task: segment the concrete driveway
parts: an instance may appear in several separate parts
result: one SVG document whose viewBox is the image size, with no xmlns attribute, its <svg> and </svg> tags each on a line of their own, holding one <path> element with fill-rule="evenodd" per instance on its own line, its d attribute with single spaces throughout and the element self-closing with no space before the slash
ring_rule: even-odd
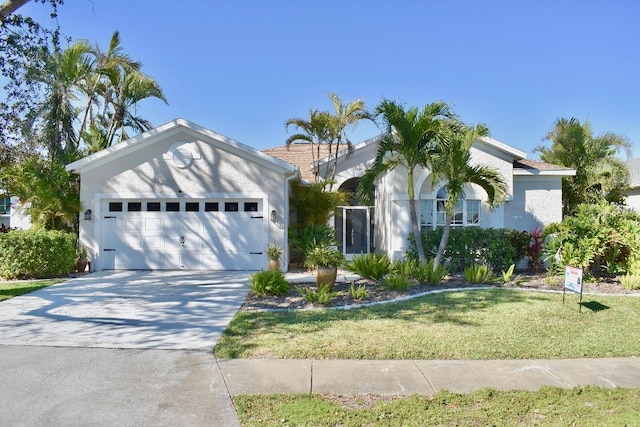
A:
<svg viewBox="0 0 640 427">
<path fill-rule="evenodd" d="M 248 291 L 248 274 L 244 272 L 142 271 L 125 271 L 93 274 L 75 279 L 0 303 L 0 345 L 34 345 L 39 346 L 150 349 L 211 350 L 244 300 Z"/>
<path fill-rule="evenodd" d="M 20 426 L 240 426 L 220 368 L 212 353 L 213 347 L 247 295 L 247 272 L 147 272 L 133 271 L 95 274 L 72 280 L 0 303 L 0 410 L 3 425 Z"/>
</svg>

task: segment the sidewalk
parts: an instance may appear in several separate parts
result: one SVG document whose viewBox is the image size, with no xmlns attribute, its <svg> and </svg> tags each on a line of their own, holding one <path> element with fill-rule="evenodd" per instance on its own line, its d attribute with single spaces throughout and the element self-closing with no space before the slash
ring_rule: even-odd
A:
<svg viewBox="0 0 640 427">
<path fill-rule="evenodd" d="M 633 388 L 640 387 L 640 357 L 626 358 L 537 360 L 381 360 L 292 360 L 270 359 L 217 359 L 230 395 L 288 393 L 304 394 L 311 393 L 404 395 L 417 393 L 432 394 L 440 390 L 464 393 L 486 387 L 505 390 L 511 389 L 534 390 L 547 386 L 569 388 L 588 385 Z"/>
</svg>

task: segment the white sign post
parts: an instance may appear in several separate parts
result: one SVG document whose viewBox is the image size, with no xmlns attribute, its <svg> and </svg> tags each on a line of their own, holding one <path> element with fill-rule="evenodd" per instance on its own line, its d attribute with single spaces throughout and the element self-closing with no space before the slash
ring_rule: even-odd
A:
<svg viewBox="0 0 640 427">
<path fill-rule="evenodd" d="M 569 266 L 566 266 L 565 271 L 565 282 L 563 290 L 563 305 L 565 301 L 565 293 L 567 289 L 572 292 L 579 293 L 580 297 L 579 306 L 579 312 L 581 312 L 582 301 L 583 283 L 583 269 Z"/>
</svg>

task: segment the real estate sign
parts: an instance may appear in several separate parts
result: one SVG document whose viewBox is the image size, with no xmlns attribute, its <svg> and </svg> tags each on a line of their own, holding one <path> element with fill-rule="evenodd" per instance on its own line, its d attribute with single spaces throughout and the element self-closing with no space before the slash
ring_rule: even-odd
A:
<svg viewBox="0 0 640 427">
<path fill-rule="evenodd" d="M 565 291 L 569 290 L 576 293 L 579 293 L 580 297 L 579 306 L 579 312 L 581 312 L 582 301 L 583 281 L 583 269 L 569 266 L 566 266 L 565 271 L 565 282 L 563 290 L 563 305 L 565 300 Z"/>
</svg>

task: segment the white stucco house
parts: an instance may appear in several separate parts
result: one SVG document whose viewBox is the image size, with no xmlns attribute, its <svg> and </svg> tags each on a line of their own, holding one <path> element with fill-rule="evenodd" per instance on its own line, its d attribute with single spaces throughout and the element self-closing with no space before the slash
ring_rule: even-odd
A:
<svg viewBox="0 0 640 427">
<path fill-rule="evenodd" d="M 285 248 L 282 265 L 285 270 L 289 260 L 287 245 L 290 210 L 289 201 L 290 184 L 294 179 L 313 180 L 310 146 L 304 144 L 259 151 L 183 119 L 176 120 L 70 164 L 66 168 L 81 176 L 80 240 L 89 250 L 94 270 L 117 269 L 177 269 L 258 270 L 266 267 L 266 246 L 273 242 Z M 486 207 L 486 194 L 470 184 L 456 214 L 454 227 L 507 227 L 519 230 L 529 230 L 562 220 L 562 177 L 574 175 L 574 170 L 529 160 L 522 151 L 490 138 L 480 138 L 473 145 L 472 161 L 493 166 L 502 173 L 509 187 L 508 201 L 490 213 Z M 377 251 L 399 259 L 407 251 L 410 228 L 405 171 L 397 169 L 377 182 L 374 206 L 342 206 L 335 217 L 335 226 L 341 249 L 347 255 Z M 356 146 L 351 154 L 346 151 L 339 153 L 336 188 L 352 191 L 375 156 L 379 138 L 374 138 Z M 421 228 L 437 227 L 443 221 L 441 183 L 432 184 L 429 169 L 417 172 L 415 183 Z M 320 169 L 328 162 L 323 158 L 319 163 Z"/>
<path fill-rule="evenodd" d="M 629 171 L 630 175 L 630 179 L 629 183 L 630 189 L 627 194 L 626 201 L 626 207 L 637 212 L 640 212 L 640 158 L 635 158 L 627 161 L 627 167 Z"/>
</svg>

